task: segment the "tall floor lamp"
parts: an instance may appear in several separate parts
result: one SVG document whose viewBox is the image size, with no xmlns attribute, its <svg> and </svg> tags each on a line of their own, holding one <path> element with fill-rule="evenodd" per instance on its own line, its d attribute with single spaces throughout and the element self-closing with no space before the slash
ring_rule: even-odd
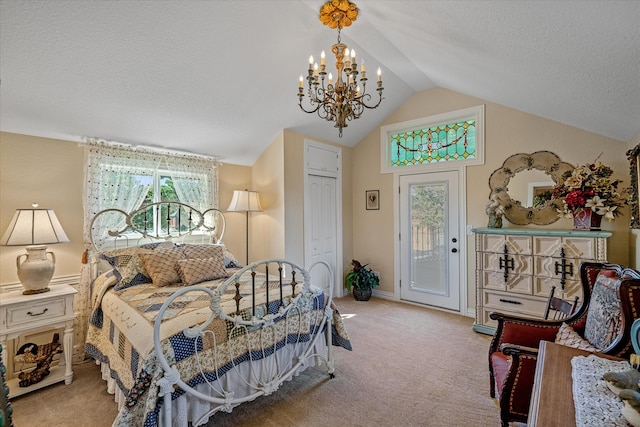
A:
<svg viewBox="0 0 640 427">
<path fill-rule="evenodd" d="M 249 262 L 249 231 L 248 224 L 249 212 L 258 212 L 262 211 L 259 198 L 259 193 L 254 191 L 250 191 L 246 190 L 235 190 L 230 204 L 226 211 L 235 212 L 245 212 L 246 218 L 246 266 Z"/>
</svg>

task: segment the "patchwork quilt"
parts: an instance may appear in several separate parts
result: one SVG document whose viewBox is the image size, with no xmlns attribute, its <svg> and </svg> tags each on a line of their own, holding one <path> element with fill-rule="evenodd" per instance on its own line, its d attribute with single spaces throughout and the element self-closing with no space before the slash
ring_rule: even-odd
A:
<svg viewBox="0 0 640 427">
<path fill-rule="evenodd" d="M 216 382 L 245 361 L 264 359 L 287 347 L 295 353 L 299 343 L 308 342 L 317 333 L 327 312 L 326 297 L 322 291 L 311 286 L 311 292 L 296 296 L 299 309 L 290 311 L 287 316 L 277 316 L 281 301 L 290 301 L 293 296 L 291 286 L 286 285 L 281 288 L 277 280 L 268 280 L 268 291 L 256 295 L 254 314 L 250 280 L 241 280 L 238 288 L 241 296 L 238 310 L 235 286 L 229 285 L 219 304 L 223 311 L 237 321 L 216 318 L 206 329 L 203 337 L 187 338 L 183 332 L 186 328 L 204 322 L 211 314 L 209 296 L 203 292 L 189 292 L 174 300 L 164 313 L 160 334 L 164 355 L 170 365 L 176 365 L 183 381 L 192 387 L 202 383 Z M 86 344 L 86 352 L 100 363 L 108 363 L 112 377 L 126 396 L 126 401 L 113 425 L 157 425 L 162 399 L 158 399 L 157 382 L 163 374 L 154 350 L 153 329 L 158 312 L 168 296 L 179 290 L 181 286 L 155 287 L 150 284 L 141 284 L 117 291 L 112 289 L 119 280 L 111 271 L 98 276 L 93 285 L 93 307 Z M 351 350 L 349 339 L 339 314 L 333 305 L 332 343 Z M 254 316 L 260 317 L 268 313 L 276 316 L 267 331 L 254 327 L 243 326 L 237 320 L 249 320 Z M 197 286 L 215 289 L 223 283 L 225 278 L 201 283 Z M 184 392 L 178 389 L 171 396 L 175 399 Z M 265 283 L 267 277 L 261 276 L 259 280 Z M 301 286 L 295 290 L 297 295 L 301 290 Z M 245 390 L 248 395 L 253 391 Z"/>
</svg>

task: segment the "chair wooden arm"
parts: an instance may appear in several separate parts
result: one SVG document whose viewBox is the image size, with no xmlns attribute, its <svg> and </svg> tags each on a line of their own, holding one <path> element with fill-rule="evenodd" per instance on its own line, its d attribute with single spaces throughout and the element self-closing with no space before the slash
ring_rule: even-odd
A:
<svg viewBox="0 0 640 427">
<path fill-rule="evenodd" d="M 532 356 L 537 356 L 538 352 L 538 348 L 531 347 L 527 346 L 516 345 L 508 343 L 500 345 L 500 351 L 504 354 L 508 356 L 513 356 L 517 357 L 526 354 Z"/>
</svg>

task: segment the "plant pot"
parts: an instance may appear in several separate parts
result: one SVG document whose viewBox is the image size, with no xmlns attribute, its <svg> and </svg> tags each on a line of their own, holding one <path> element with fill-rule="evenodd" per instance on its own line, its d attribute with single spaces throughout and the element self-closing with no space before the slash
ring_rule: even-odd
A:
<svg viewBox="0 0 640 427">
<path fill-rule="evenodd" d="M 355 300 L 358 301 L 368 301 L 370 298 L 372 294 L 372 287 L 366 288 L 353 287 L 353 295 Z"/>
<path fill-rule="evenodd" d="M 581 211 L 574 213 L 573 219 L 574 225 L 574 229 L 579 230 L 601 230 L 601 224 L 602 216 L 595 213 L 591 209 L 586 209 Z"/>
</svg>

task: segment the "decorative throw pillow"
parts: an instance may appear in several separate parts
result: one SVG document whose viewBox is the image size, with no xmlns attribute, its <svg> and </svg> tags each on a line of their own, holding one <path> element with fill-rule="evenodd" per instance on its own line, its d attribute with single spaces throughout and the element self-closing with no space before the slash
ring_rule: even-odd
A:
<svg viewBox="0 0 640 427">
<path fill-rule="evenodd" d="M 221 247 L 217 245 L 207 244 L 184 244 L 179 246 L 182 250 L 185 256 L 185 258 L 194 259 L 215 258 L 223 256 L 223 251 Z"/>
<path fill-rule="evenodd" d="M 228 277 L 227 271 L 223 263 L 222 256 L 214 258 L 195 258 L 183 259 L 178 261 L 178 270 L 183 284 L 188 286 L 203 282 L 205 281 Z"/>
<path fill-rule="evenodd" d="M 113 289 L 120 290 L 139 284 L 150 283 L 151 279 L 140 259 L 137 254 L 148 253 L 153 253 L 153 250 L 139 247 L 133 247 L 129 248 L 123 248 L 105 252 L 100 254 L 98 258 L 107 261 L 114 269 L 119 281 Z"/>
<path fill-rule="evenodd" d="M 219 251 L 221 248 L 224 258 L 224 266 L 227 268 L 238 268 L 242 267 L 241 263 L 236 258 L 233 254 L 230 253 L 224 244 L 215 244 L 217 245 L 209 244 L 184 244 L 180 246 L 183 250 L 187 258 L 210 258 L 218 256 Z"/>
<path fill-rule="evenodd" d="M 589 342 L 584 339 L 570 326 L 563 322 L 557 334 L 555 339 L 555 343 L 569 347 L 575 348 L 592 352 L 597 352 L 598 350 L 596 347 L 592 346 Z"/>
<path fill-rule="evenodd" d="M 618 336 L 619 330 L 622 326 L 620 319 L 621 314 L 620 305 L 618 294 L 620 283 L 619 277 L 611 277 L 611 274 L 605 274 L 599 273 L 594 284 L 587 314 L 587 320 L 585 326 L 584 338 L 601 351 L 609 346 L 614 339 Z"/>
<path fill-rule="evenodd" d="M 148 253 L 142 253 L 138 255 L 152 280 L 153 286 L 158 287 L 163 287 L 179 283 L 181 279 L 177 267 L 177 262 L 185 257 L 181 249 L 176 248 L 171 250 L 155 251 Z"/>
</svg>

